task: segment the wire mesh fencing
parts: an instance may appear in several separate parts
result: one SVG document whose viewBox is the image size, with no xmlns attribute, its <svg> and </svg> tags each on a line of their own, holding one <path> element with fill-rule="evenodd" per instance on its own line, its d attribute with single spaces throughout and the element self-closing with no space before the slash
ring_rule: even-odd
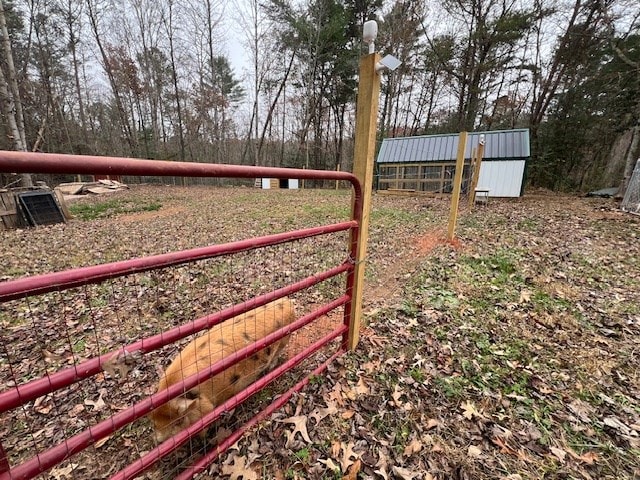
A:
<svg viewBox="0 0 640 480">
<path fill-rule="evenodd" d="M 344 222 L 198 248 L 20 278 L 0 284 L 0 479 L 35 478 L 189 478 L 204 470 L 247 429 L 269 415 L 345 349 L 353 271 L 354 219 Z"/>
</svg>

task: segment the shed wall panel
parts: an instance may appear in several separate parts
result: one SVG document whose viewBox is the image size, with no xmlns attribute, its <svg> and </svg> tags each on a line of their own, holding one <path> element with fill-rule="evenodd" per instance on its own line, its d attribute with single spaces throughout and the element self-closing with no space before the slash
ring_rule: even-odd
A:
<svg viewBox="0 0 640 480">
<path fill-rule="evenodd" d="M 521 188 L 525 169 L 525 160 L 518 160 L 516 161 L 483 161 L 481 165 L 478 183 L 478 189 L 489 189 L 489 197 L 520 197 Z"/>
</svg>

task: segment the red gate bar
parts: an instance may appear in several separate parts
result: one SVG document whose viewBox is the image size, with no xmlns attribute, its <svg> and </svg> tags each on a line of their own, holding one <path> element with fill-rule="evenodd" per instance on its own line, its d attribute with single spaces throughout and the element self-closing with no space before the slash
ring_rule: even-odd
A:
<svg viewBox="0 0 640 480">
<path fill-rule="evenodd" d="M 347 272 L 347 293 L 352 290 L 354 278 L 354 260 L 357 256 L 357 243 L 363 212 L 362 186 L 354 175 L 344 172 L 159 161 L 122 158 L 0 151 L 0 172 L 178 176 L 193 177 L 227 177 L 248 178 L 261 177 L 342 180 L 350 182 L 353 188 L 352 221 L 317 228 L 326 229 L 322 232 L 304 229 L 311 236 L 351 229 L 348 259 L 341 265 L 291 285 L 257 297 L 249 301 L 168 331 L 170 335 L 162 334 L 137 341 L 128 346 L 20 386 L 0 394 L 0 412 L 22 405 L 42 395 L 59 389 L 100 372 L 103 363 L 114 359 L 114 355 L 135 351 L 148 352 L 202 330 L 233 316 L 318 283 L 323 280 L 342 273 Z M 178 438 L 182 443 L 216 419 L 226 406 L 238 404 L 332 340 L 342 335 L 343 343 L 329 360 L 314 370 L 314 374 L 322 372 L 332 359 L 346 351 L 353 299 L 349 292 L 333 302 L 262 339 L 186 379 L 181 383 L 153 395 L 47 450 L 11 470 L 5 453 L 0 445 L 0 479 L 29 478 L 48 469 L 81 450 L 150 412 L 150 411 L 239 361 L 290 333 L 340 305 L 345 305 L 343 325 L 261 379 L 255 382 L 208 416 L 168 441 L 174 447 L 166 451 L 162 451 L 163 444 L 153 450 L 162 453 L 157 458 L 143 457 L 146 463 L 134 463 L 120 472 L 144 471 L 165 454 L 175 449 Z M 113 278 L 100 270 L 104 265 L 48 274 L 62 276 L 63 284 L 40 284 L 41 290 L 25 290 L 24 284 L 18 284 L 19 288 L 25 296 L 59 290 Z M 239 438 L 245 430 L 267 416 L 282 405 L 310 380 L 308 376 L 219 444 L 215 453 L 208 456 L 209 462 Z M 195 261 L 204 258 L 165 258 L 167 265 L 148 266 L 144 258 L 123 262 L 141 262 L 132 270 L 124 270 L 117 276 Z M 291 238 L 301 232 L 297 231 L 246 240 L 246 250 L 268 245 L 254 245 L 255 240 L 282 243 L 304 237 Z M 15 288 L 15 282 L 25 282 L 33 287 L 40 277 L 35 277 L 6 282 L 7 288 Z M 186 478 L 203 469 L 204 463 L 198 462 L 179 477 Z M 201 248 L 185 252 L 174 252 L 163 256 L 192 255 Z M 71 272 L 78 283 L 73 283 L 63 276 Z M 86 275 L 93 268 L 97 268 L 98 278 Z M 214 251 L 213 256 L 231 253 Z M 222 246 L 210 246 L 203 249 L 214 249 Z M 111 265 L 123 266 L 121 261 Z M 237 247 L 239 242 L 228 243 Z"/>
<path fill-rule="evenodd" d="M 31 478 L 41 473 L 136 420 L 143 417 L 156 408 L 205 381 L 263 348 L 283 338 L 336 308 L 347 303 L 349 295 L 343 296 L 286 326 L 243 348 L 173 385 L 164 390 L 156 393 L 139 402 L 49 449 L 36 455 L 29 460 L 6 472 L 0 474 L 0 480 L 19 480 Z M 311 354 L 344 332 L 346 326 L 342 325 L 328 336 L 317 342 L 279 367 L 252 384 L 224 404 L 237 397 L 242 399 L 233 406 L 243 401 L 262 387 L 256 388 L 263 381 L 265 385 L 292 368 Z M 191 434 L 191 430 L 184 430 L 161 445 L 171 448 L 163 454 L 167 454 L 181 444 L 172 446 L 166 444 L 173 444 L 172 439 L 185 437 L 185 442 Z M 214 421 L 225 411 L 218 406 L 214 411 L 216 415 L 209 423 Z M 200 428 L 194 431 L 199 431 L 208 426 L 197 422 Z M 291 363 L 300 357 L 297 363 Z"/>
<path fill-rule="evenodd" d="M 0 171 L 11 173 L 47 173 L 129 175 L 147 176 L 226 177 L 251 178 L 260 177 L 311 179 L 343 180 L 351 183 L 358 198 L 361 198 L 361 187 L 356 177 L 348 172 L 267 167 L 232 165 L 205 163 L 148 160 L 120 157 L 109 157 L 31 152 L 0 151 Z"/>
<path fill-rule="evenodd" d="M 296 240 L 348 230 L 357 226 L 357 221 L 347 221 L 330 225 L 315 227 L 248 239 L 224 244 L 219 244 L 180 251 L 92 266 L 10 280 L 0 284 L 0 303 L 18 298 L 62 290 L 94 283 L 131 274 L 178 265 L 259 248 L 281 244 Z"/>
<path fill-rule="evenodd" d="M 9 471 L 10 467 L 8 460 L 8 458 L 1 443 L 0 444 L 0 472 L 4 472 Z"/>
<path fill-rule="evenodd" d="M 73 366 L 53 373 L 46 376 L 12 388 L 0 394 L 0 413 L 8 411 L 34 399 L 70 385 L 82 379 L 87 378 L 103 371 L 102 365 L 113 360 L 116 355 L 126 352 L 131 353 L 138 351 L 145 353 L 155 350 L 213 326 L 237 315 L 266 304 L 276 299 L 304 289 L 354 268 L 352 264 L 346 262 L 329 270 L 325 271 L 279 289 L 259 296 L 238 306 L 233 306 L 156 335 L 141 340 Z"/>
</svg>

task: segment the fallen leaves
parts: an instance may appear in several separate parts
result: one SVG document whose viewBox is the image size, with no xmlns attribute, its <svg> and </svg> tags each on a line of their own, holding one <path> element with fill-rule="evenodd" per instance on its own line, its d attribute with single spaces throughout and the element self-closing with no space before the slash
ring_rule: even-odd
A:
<svg viewBox="0 0 640 480">
<path fill-rule="evenodd" d="M 634 282 L 638 275 L 637 221 L 592 219 L 592 204 L 582 199 L 563 197 L 525 197 L 518 202 L 494 201 L 488 209 L 461 216 L 461 249 L 439 246 L 421 258 L 412 247 L 413 238 L 446 217 L 449 202 L 423 198 L 381 198 L 375 198 L 368 269 L 372 289 L 365 293 L 367 323 L 357 350 L 339 359 L 337 366 L 296 400 L 301 402 L 260 427 L 216 464 L 215 478 L 286 478 L 284 473 L 272 474 L 272 468 L 287 471 L 288 478 L 399 479 L 463 478 L 520 480 L 534 477 L 552 463 L 569 478 L 618 478 L 638 476 L 632 448 L 638 448 L 639 432 L 636 341 L 640 331 L 639 294 Z M 46 332 L 66 327 L 75 342 L 72 346 L 42 343 L 32 348 L 47 370 L 74 364 L 81 356 L 115 350 L 123 335 L 153 331 L 157 321 L 196 317 L 195 311 L 207 312 L 207 302 L 230 303 L 247 294 L 226 264 L 220 264 L 227 287 L 213 288 L 186 268 L 162 280 L 145 273 L 143 285 L 127 293 L 114 284 L 104 296 L 93 296 L 90 313 L 83 300 L 62 305 L 58 317 L 46 318 L 44 302 L 16 312 L 15 322 L 37 317 Z M 171 251 L 168 238 L 188 249 L 204 238 L 213 242 L 246 237 L 247 232 L 265 233 L 250 220 L 265 213 L 243 203 L 243 214 L 222 225 L 212 211 L 232 209 L 241 203 L 231 189 L 206 191 L 206 202 L 217 208 L 198 208 L 198 215 L 158 224 L 150 223 L 136 241 L 114 221 L 103 222 L 104 238 L 96 235 L 90 248 L 66 242 L 83 234 L 74 222 L 40 237 L 37 228 L 30 235 L 34 245 L 44 244 L 66 253 L 45 263 L 34 262 L 36 251 L 11 231 L 0 242 L 7 252 L 6 271 L 55 269 L 76 257 L 91 262 L 153 250 L 151 238 L 162 251 Z M 98 386 L 118 386 L 105 395 L 96 388 L 66 402 L 45 395 L 32 404 L 41 425 L 33 429 L 33 440 L 43 443 L 58 434 L 57 414 L 67 415 L 74 425 L 88 424 L 155 388 L 156 371 L 140 375 L 142 358 L 120 351 L 103 364 L 104 373 L 95 377 Z M 132 438 L 107 437 L 94 445 L 103 455 L 147 449 L 148 426 L 143 419 L 134 425 Z M 135 319 L 129 332 L 118 332 L 100 301 L 118 303 L 118 315 Z M 310 190 L 305 193 L 331 212 L 345 199 Z M 88 475 L 67 465 L 48 473 L 57 480 Z M 193 202 L 194 193 L 176 188 L 183 204 Z M 14 365 L 25 376 L 30 375 L 34 362 Z M 31 343 L 21 332 L 6 346 Z M 2 328 L 12 332 L 16 324 L 0 315 Z M 294 251 L 291 256 L 305 268 L 306 254 Z M 190 289 L 208 301 L 181 295 L 181 289 Z M 301 227 L 303 213 L 296 210 L 292 222 Z M 220 442 L 231 430 L 218 429 Z M 275 222 L 264 227 L 268 230 L 284 226 Z M 173 235 L 185 231 L 198 231 L 198 235 Z M 410 224 L 400 224 L 402 216 L 412 219 Z M 279 208 L 275 202 L 268 204 L 275 214 Z"/>
<path fill-rule="evenodd" d="M 35 400 L 33 408 L 36 412 L 41 414 L 46 415 L 50 413 L 54 407 L 52 395 L 46 395 L 40 397 Z"/>
<path fill-rule="evenodd" d="M 358 459 L 347 469 L 347 474 L 342 477 L 342 480 L 357 480 L 358 474 L 360 472 L 362 463 L 360 459 Z"/>
<path fill-rule="evenodd" d="M 299 416 L 295 416 L 284 419 L 283 423 L 291 424 L 295 425 L 293 431 L 289 432 L 287 437 L 286 448 L 290 448 L 292 443 L 295 438 L 296 433 L 299 433 L 305 442 L 311 443 L 307 430 L 307 425 L 308 417 L 301 415 Z"/>
<path fill-rule="evenodd" d="M 553 447 L 549 448 L 552 454 L 556 457 L 562 462 L 564 462 L 567 452 L 560 448 L 551 446 Z"/>
<path fill-rule="evenodd" d="M 410 469 L 397 466 L 393 466 L 392 470 L 395 475 L 399 478 L 403 480 L 412 480 L 418 477 L 421 473 L 417 471 L 414 471 Z"/>
<path fill-rule="evenodd" d="M 74 471 L 78 470 L 79 465 L 74 463 L 69 463 L 65 465 L 53 468 L 50 473 L 51 477 L 56 480 L 62 480 L 67 479 L 74 478 Z"/>
<path fill-rule="evenodd" d="M 463 415 L 467 420 L 480 419 L 485 417 L 480 410 L 479 412 L 473 403 L 469 401 L 465 401 L 461 406 L 462 411 L 463 409 Z"/>
<path fill-rule="evenodd" d="M 307 417 L 314 420 L 317 426 L 322 420 L 328 416 L 338 413 L 338 409 L 335 401 L 328 400 L 326 403 L 327 407 L 323 408 L 317 408 Z"/>
<path fill-rule="evenodd" d="M 131 370 L 142 358 L 142 354 L 140 351 L 130 352 L 125 349 L 116 352 L 106 361 L 102 362 L 101 366 L 105 372 L 107 372 L 113 378 L 125 379 Z"/>
<path fill-rule="evenodd" d="M 403 452 L 403 457 L 407 457 L 419 452 L 423 449 L 423 444 L 418 439 L 414 438 L 413 438 L 405 448 Z"/>
<path fill-rule="evenodd" d="M 246 462 L 246 459 L 241 456 L 235 456 L 231 457 L 231 463 L 225 464 L 222 467 L 222 473 L 229 476 L 229 480 L 258 480 L 258 474 L 253 470 L 249 466 Z"/>
<path fill-rule="evenodd" d="M 106 403 L 103 399 L 103 395 L 104 395 L 106 391 L 105 389 L 100 389 L 102 390 L 97 400 L 85 399 L 84 402 L 85 405 L 92 407 L 92 410 L 95 412 L 102 410 L 106 405 Z"/>
<path fill-rule="evenodd" d="M 482 453 L 482 449 L 479 447 L 474 445 L 470 445 L 467 450 L 467 455 L 472 458 L 478 458 Z"/>
</svg>

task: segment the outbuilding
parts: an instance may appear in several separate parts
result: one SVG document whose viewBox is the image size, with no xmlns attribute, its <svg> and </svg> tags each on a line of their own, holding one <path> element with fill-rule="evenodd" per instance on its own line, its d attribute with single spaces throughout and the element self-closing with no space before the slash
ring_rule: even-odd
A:
<svg viewBox="0 0 640 480">
<path fill-rule="evenodd" d="M 288 179 L 266 178 L 256 179 L 256 185 L 263 189 L 299 189 L 299 179 Z"/>
<path fill-rule="evenodd" d="M 452 191 L 459 137 L 458 133 L 451 134 L 388 138 L 383 140 L 377 159 L 377 187 L 380 190 L 413 191 L 417 192 L 448 193 Z M 469 167 L 472 153 L 484 135 L 485 147 L 479 175 L 478 187 L 488 192 L 490 197 L 520 197 L 523 193 L 526 163 L 530 157 L 529 129 L 515 129 L 511 130 L 476 132 L 469 133 L 465 153 L 465 165 L 463 173 L 463 190 L 468 185 L 471 173 Z"/>
</svg>

